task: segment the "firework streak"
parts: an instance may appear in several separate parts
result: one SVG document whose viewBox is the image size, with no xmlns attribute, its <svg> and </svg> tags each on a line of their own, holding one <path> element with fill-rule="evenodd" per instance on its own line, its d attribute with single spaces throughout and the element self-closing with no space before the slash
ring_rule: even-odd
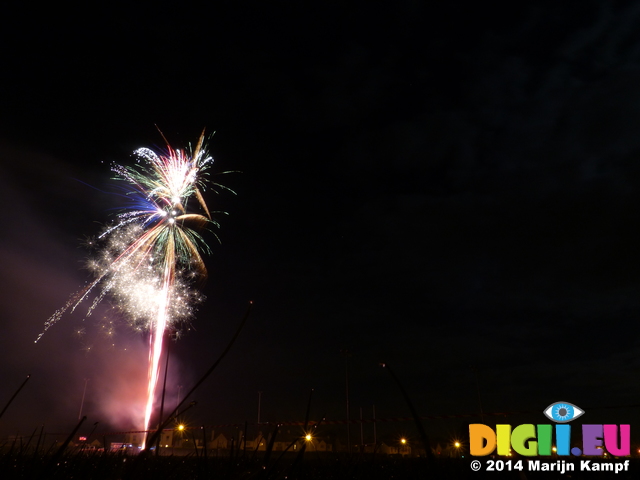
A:
<svg viewBox="0 0 640 480">
<path fill-rule="evenodd" d="M 202 301 L 202 296 L 192 288 L 194 281 L 206 277 L 206 269 L 199 250 L 208 247 L 198 232 L 208 225 L 219 226 L 211 217 L 202 195 L 206 183 L 203 174 L 213 160 L 205 151 L 203 132 L 194 150 L 188 153 L 181 150 L 174 150 L 168 145 L 165 153 L 159 154 L 146 148 L 136 150 L 137 163 L 133 166 L 114 165 L 112 169 L 117 179 L 126 183 L 131 207 L 118 215 L 117 221 L 101 234 L 97 241 L 103 245 L 97 256 L 89 261 L 88 267 L 95 275 L 95 280 L 82 290 L 73 295 L 64 307 L 55 312 L 47 321 L 43 331 L 36 339 L 37 343 L 45 332 L 58 321 L 67 310 L 72 311 L 95 290 L 95 295 L 88 310 L 88 317 L 105 296 L 109 295 L 126 315 L 135 330 L 150 330 L 148 398 L 145 411 L 144 428 L 148 429 L 155 395 L 165 332 L 188 320 L 193 315 L 195 305 Z M 204 213 L 187 213 L 187 202 L 194 197 Z"/>
</svg>

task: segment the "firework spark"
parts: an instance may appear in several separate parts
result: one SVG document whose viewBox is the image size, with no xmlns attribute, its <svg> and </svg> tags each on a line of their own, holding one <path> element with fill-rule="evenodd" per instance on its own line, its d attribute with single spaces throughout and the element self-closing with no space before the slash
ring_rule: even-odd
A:
<svg viewBox="0 0 640 480">
<path fill-rule="evenodd" d="M 116 175 L 116 179 L 124 181 L 128 187 L 127 196 L 131 202 L 132 207 L 119 214 L 115 223 L 107 228 L 95 241 L 105 244 L 88 263 L 88 268 L 95 274 L 95 280 L 82 290 L 73 295 L 64 307 L 55 312 L 45 323 L 45 328 L 35 342 L 69 310 L 73 310 L 96 290 L 95 295 L 88 310 L 87 317 L 108 294 L 125 314 L 136 330 L 148 329 L 150 333 L 149 372 L 148 392 L 143 428 L 148 429 L 156 390 L 164 333 L 189 319 L 193 315 L 195 306 L 203 299 L 192 287 L 194 281 L 206 277 L 206 269 L 199 250 L 208 248 L 199 232 L 208 225 L 219 225 L 212 219 L 202 195 L 206 182 L 205 171 L 214 160 L 205 152 L 204 131 L 192 152 L 172 149 L 167 143 L 166 152 L 159 154 L 147 148 L 136 150 L 137 162 L 134 166 L 113 165 L 112 169 Z M 187 212 L 187 202 L 196 199 L 204 214 Z"/>
</svg>

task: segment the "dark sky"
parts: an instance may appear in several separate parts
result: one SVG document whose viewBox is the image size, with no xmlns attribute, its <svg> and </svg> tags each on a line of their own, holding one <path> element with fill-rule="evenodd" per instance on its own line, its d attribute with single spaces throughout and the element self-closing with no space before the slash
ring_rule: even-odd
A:
<svg viewBox="0 0 640 480">
<path fill-rule="evenodd" d="M 34 345 L 45 320 L 87 281 L 81 239 L 99 233 L 118 205 L 109 164 L 132 162 L 135 148 L 163 146 L 156 124 L 175 148 L 195 142 L 203 128 L 216 133 L 209 143 L 215 172 L 242 171 L 214 178 L 238 192 L 206 193 L 210 208 L 230 213 L 218 216 L 220 244 L 210 235 L 209 279 L 202 291 L 208 296 L 183 338 L 171 347 L 170 396 L 190 387 L 224 349 L 251 299 L 256 307 L 234 349 L 193 398 L 200 403 L 191 413 L 194 425 L 256 421 L 258 391 L 262 392 L 263 421 L 303 420 L 309 389 L 315 388 L 312 416 L 345 419 L 345 362 L 340 349 L 349 349 L 351 416 L 375 404 L 378 417 L 408 416 L 402 395 L 378 362 L 389 361 L 422 415 L 477 413 L 479 392 L 484 412 L 542 410 L 555 400 L 569 401 L 584 409 L 594 422 L 621 423 L 639 417 L 633 409 L 598 411 L 595 407 L 639 404 L 640 347 L 637 339 L 640 304 L 640 2 L 593 0 L 574 5 L 553 2 L 524 2 L 504 10 L 473 2 L 402 1 L 337 4 L 217 2 L 206 8 L 143 6 L 119 10 L 110 6 L 76 9 L 33 7 L 3 18 L 0 87 L 0 192 L 5 214 L 0 238 L 0 406 L 30 372 L 33 377 L 0 423 L 0 433 L 29 432 L 39 425 L 65 431 L 76 421 L 87 377 L 86 415 L 106 428 L 127 428 L 127 411 L 145 376 L 145 344 L 108 305 L 84 321 L 85 309 L 66 317 Z M 118 324 L 115 342 L 99 334 L 109 320 Z M 430 427 L 444 432 L 457 424 L 442 422 Z M 411 424 L 396 424 L 397 430 L 412 430 Z"/>
</svg>

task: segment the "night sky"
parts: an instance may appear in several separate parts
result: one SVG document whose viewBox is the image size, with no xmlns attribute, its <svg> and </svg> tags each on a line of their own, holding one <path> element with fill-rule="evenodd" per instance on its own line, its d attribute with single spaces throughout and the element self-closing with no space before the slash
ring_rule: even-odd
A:
<svg viewBox="0 0 640 480">
<path fill-rule="evenodd" d="M 541 411 L 556 400 L 570 401 L 585 410 L 584 422 L 640 423 L 636 409 L 596 409 L 640 403 L 640 346 L 637 340 L 640 298 L 640 2 L 599 0 L 580 2 L 517 2 L 504 10 L 473 2 L 396 1 L 338 4 L 213 2 L 206 8 L 142 6 L 121 10 L 105 5 L 30 7 L 3 18 L 0 30 L 0 198 L 4 213 L 0 236 L 0 408 L 29 373 L 32 378 L 0 422 L 0 435 L 28 433 L 42 424 L 50 431 L 68 431 L 77 420 L 86 378 L 85 414 L 105 431 L 132 428 L 127 412 L 146 380 L 146 343 L 105 300 L 98 312 L 83 321 L 88 305 L 65 317 L 34 345 L 46 319 L 89 279 L 82 239 L 98 234 L 120 206 L 109 165 L 130 163 L 137 147 L 164 147 L 156 125 L 175 148 L 195 142 L 203 128 L 215 133 L 208 146 L 215 163 L 212 177 L 238 194 L 206 192 L 206 200 L 222 227 L 209 240 L 207 299 L 180 340 L 171 346 L 169 396 L 190 388 L 225 348 L 251 300 L 255 308 L 231 353 L 192 399 L 199 402 L 188 420 L 196 425 L 257 421 L 258 392 L 262 392 L 261 421 L 303 420 L 309 391 L 314 388 L 311 418 L 345 419 L 345 358 L 340 351 L 348 348 L 351 417 L 370 416 L 374 404 L 378 418 L 410 415 L 399 390 L 379 362 L 389 362 L 421 415 L 476 413 L 483 412 L 535 411 L 531 421 L 544 422 Z M 439 421 L 426 426 L 441 436 L 459 427 L 457 421 Z M 114 341 L 101 334 L 107 321 L 118 326 Z M 389 430 L 413 432 L 412 422 L 393 424 Z"/>
</svg>

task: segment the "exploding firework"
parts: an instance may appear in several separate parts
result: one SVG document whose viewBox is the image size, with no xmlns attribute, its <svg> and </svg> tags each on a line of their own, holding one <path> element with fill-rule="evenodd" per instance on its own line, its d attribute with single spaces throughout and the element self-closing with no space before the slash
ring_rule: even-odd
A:
<svg viewBox="0 0 640 480">
<path fill-rule="evenodd" d="M 119 214 L 116 222 L 105 229 L 96 242 L 103 245 L 89 262 L 87 267 L 95 274 L 95 280 L 84 289 L 72 296 L 65 306 L 54 313 L 45 323 L 45 328 L 35 342 L 69 310 L 73 310 L 95 290 L 95 295 L 88 310 L 87 317 L 108 294 L 125 314 L 134 328 L 150 331 L 149 374 L 148 392 L 143 428 L 148 429 L 153 406 L 165 331 L 175 328 L 181 323 L 189 320 L 202 297 L 193 287 L 194 282 L 205 277 L 207 272 L 199 251 L 208 248 L 199 232 L 208 225 L 218 226 L 211 216 L 201 193 L 206 185 L 205 171 L 214 160 L 205 152 L 204 131 L 192 152 L 172 149 L 167 143 L 166 152 L 160 154 L 146 148 L 136 150 L 137 163 L 133 166 L 113 165 L 117 179 L 125 182 L 128 188 L 127 195 L 132 207 Z M 188 201 L 196 199 L 203 213 L 189 213 L 187 207 Z M 208 184 L 224 188 L 218 184 Z"/>
</svg>

